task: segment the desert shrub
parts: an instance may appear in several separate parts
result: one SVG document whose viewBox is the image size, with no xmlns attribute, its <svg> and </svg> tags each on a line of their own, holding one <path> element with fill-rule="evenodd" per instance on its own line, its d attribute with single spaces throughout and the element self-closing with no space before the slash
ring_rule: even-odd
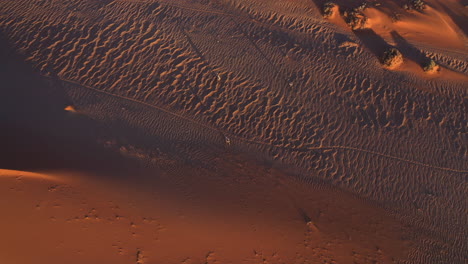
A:
<svg viewBox="0 0 468 264">
<path fill-rule="evenodd" d="M 326 2 L 323 7 L 323 16 L 326 18 L 331 17 L 333 14 L 333 8 L 337 5 L 333 2 Z"/>
<path fill-rule="evenodd" d="M 369 5 L 367 2 L 364 2 L 362 3 L 358 6 L 355 8 L 354 9 L 355 12 L 361 12 L 365 10 Z"/>
<path fill-rule="evenodd" d="M 403 57 L 401 53 L 398 49 L 392 47 L 385 51 L 382 56 L 381 61 L 384 66 L 388 68 L 392 68 L 396 67 L 402 63 L 403 61 Z"/>
<path fill-rule="evenodd" d="M 420 0 L 412 0 L 411 3 L 412 4 L 414 9 L 420 11 L 425 9 L 426 7 L 426 3 L 424 1 Z"/>
<path fill-rule="evenodd" d="M 363 14 L 354 10 L 350 11 L 345 11 L 343 15 L 346 23 L 354 30 L 356 30 L 361 29 L 365 27 L 367 21 L 367 17 Z"/>
<path fill-rule="evenodd" d="M 395 13 L 391 14 L 390 18 L 391 18 L 393 22 L 396 22 L 401 20 L 402 16 L 402 14 L 398 13 Z"/>
<path fill-rule="evenodd" d="M 438 71 L 436 70 L 440 67 L 438 65 L 434 60 L 430 59 L 428 61 L 423 64 L 423 70 L 426 72 L 431 72 Z"/>
<path fill-rule="evenodd" d="M 409 0 L 409 2 L 402 7 L 407 10 L 414 10 L 421 11 L 425 9 L 426 7 L 426 3 L 422 0 Z"/>
<path fill-rule="evenodd" d="M 348 10 L 343 13 L 343 17 L 344 17 L 346 23 L 354 30 L 362 29 L 365 28 L 367 21 L 367 17 L 361 12 L 370 6 L 367 2 L 363 2 L 358 6 L 356 7 L 351 10 Z"/>
</svg>

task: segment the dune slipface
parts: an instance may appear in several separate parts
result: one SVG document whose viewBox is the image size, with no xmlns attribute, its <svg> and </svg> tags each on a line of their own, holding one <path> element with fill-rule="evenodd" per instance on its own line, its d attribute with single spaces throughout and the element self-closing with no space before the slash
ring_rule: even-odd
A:
<svg viewBox="0 0 468 264">
<path fill-rule="evenodd" d="M 6 0 L 0 2 L 0 117 L 1 125 L 0 151 L 1 211 L 8 213 L 0 221 L 7 231 L 0 239 L 0 262 L 21 263 L 161 263 L 465 263 L 468 258 L 467 232 L 468 118 L 466 10 L 461 1 L 337 1 L 326 5 L 326 1 L 200 0 L 154 1 L 109 0 Z"/>
</svg>

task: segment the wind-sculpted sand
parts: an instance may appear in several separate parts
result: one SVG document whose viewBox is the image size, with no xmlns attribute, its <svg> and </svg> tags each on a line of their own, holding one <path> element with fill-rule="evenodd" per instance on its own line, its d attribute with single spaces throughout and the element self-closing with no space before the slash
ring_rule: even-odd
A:
<svg viewBox="0 0 468 264">
<path fill-rule="evenodd" d="M 46 191 L 50 179 L 30 177 L 18 183 L 11 177 L 24 172 L 2 171 L 4 186 L 17 185 L 32 191 L 2 191 L 3 199 L 18 200 L 18 208 L 7 222 L 30 215 L 30 200 L 50 199 L 68 204 L 59 217 L 53 216 L 72 243 L 50 238 L 47 245 L 58 248 L 60 257 L 55 260 L 39 250 L 30 251 L 53 263 L 74 260 L 78 263 L 97 261 L 122 263 L 464 263 L 468 257 L 467 233 L 468 117 L 466 9 L 460 1 L 428 1 L 425 10 L 404 10 L 402 1 L 370 1 L 364 9 L 359 1 L 335 1 L 334 15 L 323 18 L 323 1 L 178 0 L 174 1 L 21 0 L 0 2 L 0 24 L 2 54 L 0 99 L 3 136 L 0 168 L 51 174 L 68 181 L 77 198 L 59 192 L 49 197 Z M 107 218 L 90 222 L 86 233 L 76 232 L 88 224 L 70 221 L 84 207 L 99 207 Z M 404 61 L 393 67 L 383 67 L 382 56 L 392 47 L 398 49 Z M 37 234 L 52 229 L 53 206 L 36 217 L 42 226 Z M 346 24 L 348 12 L 358 12 L 367 19 L 361 28 L 350 29 Z M 118 201 L 127 217 L 121 224 L 110 216 L 115 213 L 107 200 Z M 31 263 L 31 259 L 15 254 L 5 255 L 11 263 Z M 24 238 L 31 228 L 26 220 L 15 225 Z M 10 244 L 9 252 L 29 250 L 33 245 Z M 81 249 L 89 239 L 104 250 Z M 154 218 L 160 227 L 136 223 Z M 132 233 L 131 221 L 143 233 Z M 126 185 L 130 188 L 128 197 L 121 195 Z M 424 69 L 432 59 L 436 68 Z M 79 204 L 85 198 L 89 206 Z"/>
</svg>

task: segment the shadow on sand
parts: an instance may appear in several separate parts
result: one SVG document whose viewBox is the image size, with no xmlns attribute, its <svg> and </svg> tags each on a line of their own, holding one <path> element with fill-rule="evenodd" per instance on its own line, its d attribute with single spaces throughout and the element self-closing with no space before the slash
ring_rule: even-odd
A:
<svg viewBox="0 0 468 264">
<path fill-rule="evenodd" d="M 417 63 L 421 65 L 425 64 L 429 60 L 426 55 L 413 45 L 410 43 L 405 39 L 397 32 L 393 31 L 390 33 L 392 37 L 396 44 L 397 49 L 402 53 L 404 57 Z"/>
<path fill-rule="evenodd" d="M 118 154 L 99 145 L 96 141 L 105 128 L 96 121 L 81 115 L 69 113 L 63 110 L 70 102 L 58 83 L 50 82 L 36 73 L 30 65 L 26 63 L 24 57 L 19 55 L 0 31 L 0 127 L 1 131 L 0 144 L 1 148 L 0 157 L 0 168 L 5 169 L 36 171 L 44 170 L 49 171 L 71 170 L 85 172 L 101 172 L 105 175 L 117 176 L 128 169 L 129 161 Z"/>
<path fill-rule="evenodd" d="M 384 52 L 392 46 L 385 41 L 384 39 L 374 32 L 374 30 L 370 29 L 364 29 L 360 30 L 354 31 L 356 36 L 361 40 L 362 44 L 376 56 L 380 60 Z"/>
</svg>

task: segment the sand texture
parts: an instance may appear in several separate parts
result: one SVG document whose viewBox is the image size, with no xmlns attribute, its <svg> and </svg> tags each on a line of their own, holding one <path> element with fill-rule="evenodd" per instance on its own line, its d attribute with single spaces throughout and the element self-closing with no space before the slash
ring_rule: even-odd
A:
<svg viewBox="0 0 468 264">
<path fill-rule="evenodd" d="M 465 263 L 468 259 L 467 201 L 468 151 L 468 6 L 459 0 L 427 0 L 423 9 L 413 1 L 335 1 L 326 14 L 322 0 L 1 0 L 0 5 L 0 211 L 5 213 L 0 219 L 0 263 L 130 263 L 134 264 L 257 263 L 271 264 L 324 263 Z"/>
</svg>

